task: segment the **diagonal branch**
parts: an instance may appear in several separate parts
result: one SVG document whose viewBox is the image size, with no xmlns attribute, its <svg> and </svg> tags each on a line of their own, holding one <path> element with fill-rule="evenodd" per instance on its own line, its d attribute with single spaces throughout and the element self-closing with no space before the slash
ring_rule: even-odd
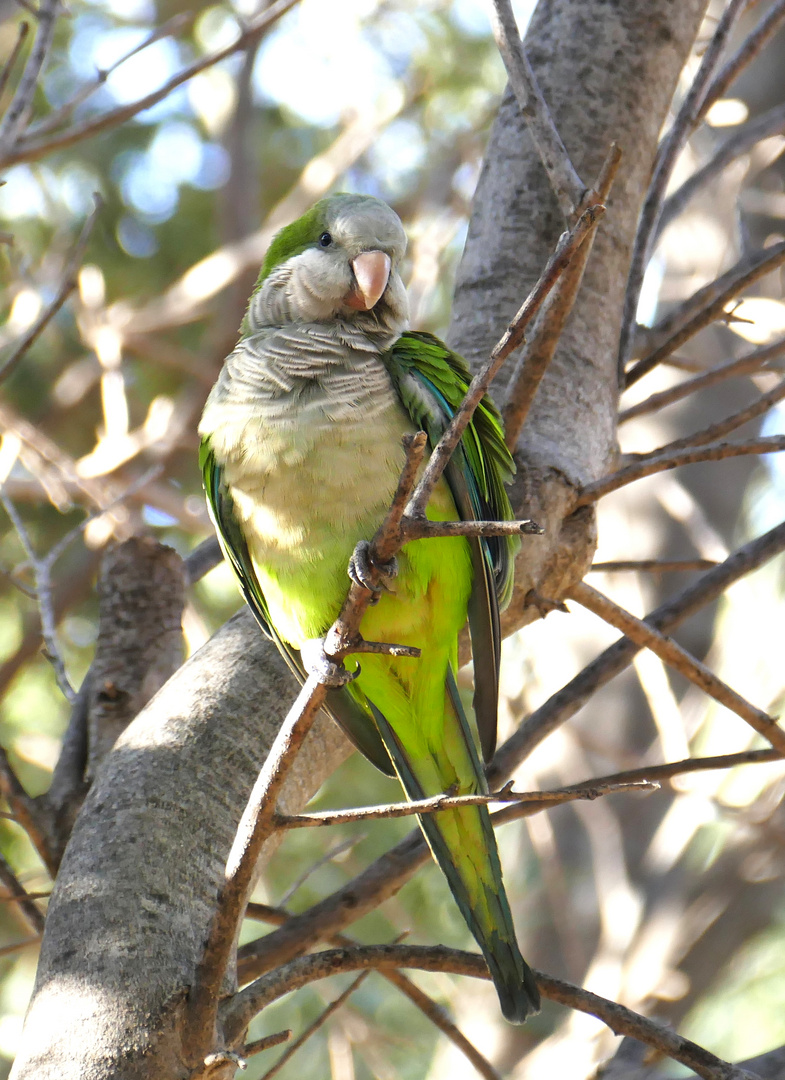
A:
<svg viewBox="0 0 785 1080">
<path fill-rule="evenodd" d="M 619 350 L 619 373 L 622 384 L 626 365 L 629 359 L 636 325 L 636 316 L 644 275 L 653 247 L 657 225 L 661 212 L 667 185 L 678 157 L 685 145 L 700 115 L 710 85 L 734 26 L 749 0 L 729 0 L 688 92 L 668 132 L 659 145 L 652 170 L 652 176 L 641 213 L 632 254 L 624 305 Z"/>
<path fill-rule="evenodd" d="M 745 124 L 742 129 L 722 143 L 711 158 L 691 175 L 665 200 L 657 229 L 657 238 L 667 228 L 684 209 L 697 192 L 734 161 L 746 155 L 762 140 L 785 131 L 785 105 L 780 104 Z"/>
<path fill-rule="evenodd" d="M 445 1010 L 436 1003 L 405 975 L 396 968 L 382 973 L 383 977 L 403 994 L 464 1054 L 484 1080 L 502 1080 L 496 1070 L 449 1018 Z M 283 927 L 294 917 L 285 909 L 258 903 L 248 903 L 247 918 L 257 919 Z M 330 938 L 330 944 L 345 948 L 355 947 L 357 943 L 344 935 L 336 934 Z M 238 979 L 241 985 L 252 977 L 253 972 L 246 973 L 242 960 L 238 965 Z"/>
<path fill-rule="evenodd" d="M 555 125 L 525 52 L 510 0 L 493 0 L 492 15 L 493 33 L 507 72 L 510 84 L 549 179 L 551 187 L 566 221 L 574 220 L 586 188 L 574 167 Z"/>
<path fill-rule="evenodd" d="M 12 100 L 0 124 L 0 159 L 13 148 L 18 139 L 20 130 L 27 120 L 32 105 L 40 74 L 52 43 L 60 0 L 41 0 L 37 13 L 38 28 L 35 40 L 25 68 Z"/>
<path fill-rule="evenodd" d="M 511 451 L 515 448 L 541 382 L 553 358 L 566 323 L 574 304 L 593 245 L 593 234 L 579 251 L 541 309 L 518 357 L 505 394 L 505 403 L 502 410 L 506 444 Z M 581 205 L 606 204 L 621 158 L 621 152 L 618 146 L 612 143 L 594 187 L 586 195 Z"/>
<path fill-rule="evenodd" d="M 489 979 L 485 963 L 481 956 L 439 946 L 378 945 L 346 949 L 330 949 L 294 960 L 280 969 L 259 979 L 227 1001 L 222 1010 L 224 1028 L 230 1038 L 242 1031 L 259 1011 L 285 994 L 323 978 L 340 973 L 368 969 L 382 971 L 392 968 L 409 967 Z M 691 1041 L 623 1006 L 559 979 L 535 972 L 538 987 L 544 997 L 563 1005 L 596 1016 L 618 1034 L 630 1035 L 694 1070 L 703 1080 L 754 1080 L 749 1073 L 717 1057 Z"/>
<path fill-rule="evenodd" d="M 9 357 L 0 366 L 0 380 L 6 378 L 15 368 L 51 320 L 58 312 L 77 285 L 77 277 L 88 241 L 98 216 L 103 206 L 103 201 L 98 193 L 94 193 L 95 208 L 86 220 L 73 250 L 67 260 L 60 284 L 54 297 L 17 345 Z"/>
<path fill-rule="evenodd" d="M 584 486 L 576 502 L 576 507 L 590 504 L 613 491 L 637 480 L 659 472 L 690 464 L 708 461 L 717 461 L 736 456 L 757 455 L 785 450 L 785 434 L 760 438 L 742 443 L 721 442 L 713 443 L 694 449 L 681 449 L 668 452 L 658 452 L 642 461 L 631 464 L 595 482 Z"/>
<path fill-rule="evenodd" d="M 648 453 L 627 455 L 634 461 L 642 462 L 654 458 L 699 446 L 704 446 L 736 430 L 746 423 L 763 415 L 785 397 L 785 380 L 783 380 L 770 391 L 762 395 L 748 406 L 705 428 L 682 438 L 675 440 Z"/>
<path fill-rule="evenodd" d="M 785 733 L 770 716 L 747 701 L 688 652 L 671 639 L 616 604 L 600 592 L 581 581 L 570 588 L 569 595 L 583 606 L 622 632 L 637 644 L 648 648 L 661 659 L 718 702 L 735 713 L 772 744 L 774 749 L 785 755 Z"/>
<path fill-rule="evenodd" d="M 777 360 L 785 354 L 785 338 L 771 344 L 755 350 L 738 359 L 729 361 L 693 378 L 688 379 L 667 390 L 652 395 L 636 405 L 621 412 L 618 418 L 619 424 L 648 413 L 656 411 L 678 401 L 691 394 L 704 390 L 728 378 L 751 374 L 759 370 L 771 361 Z"/>
<path fill-rule="evenodd" d="M 6 86 L 18 59 L 25 41 L 29 32 L 29 23 L 24 21 L 19 24 L 17 34 L 17 38 L 11 51 L 0 74 L 0 96 L 4 93 Z"/>
<path fill-rule="evenodd" d="M 295 6 L 298 0 L 277 0 L 259 16 L 251 21 L 232 43 L 200 58 L 183 69 L 170 79 L 159 89 L 138 100 L 77 124 L 53 136 L 40 139 L 21 140 L 17 146 L 0 155 L 0 165 L 7 167 L 18 162 L 38 160 L 53 151 L 71 146 L 102 131 L 115 127 L 166 98 L 177 86 L 236 52 L 248 48 L 290 9 Z"/>
<path fill-rule="evenodd" d="M 642 647 L 625 637 L 613 644 L 531 714 L 499 750 L 488 775 L 492 783 L 500 782 L 531 753 L 540 742 L 579 711 L 594 693 L 627 667 Z M 688 617 L 717 599 L 733 583 L 785 551 L 785 521 L 771 530 L 735 551 L 722 563 L 708 571 L 682 591 L 649 614 L 644 622 L 665 633 L 670 632 Z"/>
<path fill-rule="evenodd" d="M 34 901 L 21 884 L 4 857 L 0 854 L 0 881 L 10 892 L 8 899 L 12 899 L 18 904 L 19 908 L 32 931 L 39 936 L 43 933 L 45 919 L 43 914 Z"/>
<path fill-rule="evenodd" d="M 624 386 L 628 388 L 673 353 L 705 327 L 717 320 L 727 316 L 726 307 L 745 289 L 765 275 L 785 264 L 785 241 L 781 241 L 769 248 L 746 257 L 715 281 L 698 291 L 680 308 L 653 330 L 651 336 L 659 339 L 662 333 L 668 333 L 668 328 L 674 326 L 678 328 L 647 356 L 636 363 L 627 373 Z"/>
<path fill-rule="evenodd" d="M 584 210 L 573 227 L 561 236 L 554 252 L 536 283 L 503 336 L 493 350 L 489 359 L 472 381 L 463 402 L 453 417 L 452 421 L 432 453 L 422 478 L 407 509 L 407 514 L 412 517 L 423 516 L 429 499 L 451 456 L 458 444 L 476 408 L 506 358 L 523 342 L 527 330 L 550 293 L 598 224 L 605 209 L 601 203 L 595 203 Z"/>
</svg>

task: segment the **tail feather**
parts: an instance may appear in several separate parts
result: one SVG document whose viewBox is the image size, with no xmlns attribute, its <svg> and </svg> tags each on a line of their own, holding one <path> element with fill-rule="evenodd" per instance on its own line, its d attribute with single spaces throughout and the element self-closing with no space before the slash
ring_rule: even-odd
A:
<svg viewBox="0 0 785 1080">
<path fill-rule="evenodd" d="M 522 957 L 517 944 L 512 917 L 503 883 L 497 845 L 487 806 L 468 806 L 420 816 L 418 820 L 436 861 L 445 875 L 451 891 L 464 919 L 483 953 L 496 989 L 503 1015 L 511 1023 L 519 1024 L 540 1008 L 540 996 L 533 973 Z M 416 800 L 427 796 L 416 778 L 399 739 L 383 715 L 371 705 L 382 738 L 408 797 Z M 471 879 L 467 879 L 458 863 L 457 854 L 450 849 L 443 832 L 444 825 L 458 826 L 462 832 L 481 833 L 481 844 L 473 844 L 472 859 Z M 468 725 L 459 705 L 456 712 L 468 735 Z M 477 903 L 476 893 L 478 877 L 482 890 L 482 903 Z M 475 899 L 471 897 L 472 885 L 475 889 Z"/>
</svg>

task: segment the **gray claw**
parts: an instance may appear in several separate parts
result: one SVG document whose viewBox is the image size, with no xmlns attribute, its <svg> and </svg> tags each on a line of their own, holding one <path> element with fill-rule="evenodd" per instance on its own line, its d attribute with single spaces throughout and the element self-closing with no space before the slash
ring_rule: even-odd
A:
<svg viewBox="0 0 785 1080">
<path fill-rule="evenodd" d="M 398 563 L 394 556 L 389 562 L 382 564 L 374 563 L 370 557 L 370 542 L 361 540 L 356 546 L 349 562 L 348 573 L 352 581 L 364 587 L 376 595 L 377 600 L 382 591 L 392 591 L 389 583 L 398 575 Z M 374 570 L 382 576 L 379 584 L 375 584 L 373 578 Z"/>
<path fill-rule="evenodd" d="M 337 663 L 329 659 L 324 650 L 324 638 L 316 638 L 304 642 L 300 650 L 303 664 L 307 672 L 316 676 L 320 682 L 332 688 L 341 688 L 353 681 L 360 675 L 359 663 L 355 671 L 350 672 L 346 670 L 342 663 Z"/>
</svg>

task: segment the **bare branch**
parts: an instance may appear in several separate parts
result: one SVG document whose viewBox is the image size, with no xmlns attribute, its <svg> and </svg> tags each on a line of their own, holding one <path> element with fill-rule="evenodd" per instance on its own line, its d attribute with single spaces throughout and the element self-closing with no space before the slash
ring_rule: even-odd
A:
<svg viewBox="0 0 785 1080">
<path fill-rule="evenodd" d="M 0 500 L 13 525 L 31 564 L 35 579 L 36 598 L 41 620 L 42 635 L 44 640 L 47 656 L 52 666 L 60 690 L 70 703 L 74 702 L 76 694 L 69 681 L 59 647 L 52 598 L 51 567 L 48 559 L 40 559 L 36 554 L 26 528 L 14 505 L 5 494 L 0 494 Z"/>
<path fill-rule="evenodd" d="M 776 0 L 757 25 L 722 68 L 709 86 L 694 121 L 694 127 L 704 118 L 712 104 L 723 96 L 725 92 L 738 76 L 760 53 L 785 21 L 785 0 Z"/>
<path fill-rule="evenodd" d="M 671 452 L 656 453 L 640 462 L 634 463 L 584 487 L 577 499 L 576 507 L 589 504 L 617 489 L 639 479 L 667 470 L 690 464 L 707 461 L 717 461 L 736 456 L 765 454 L 785 450 L 785 436 L 769 436 L 742 443 L 721 442 L 709 444 L 697 449 L 682 449 Z"/>
<path fill-rule="evenodd" d="M 40 74 L 51 46 L 60 0 L 41 0 L 37 13 L 37 34 L 25 68 L 12 100 L 0 124 L 0 160 L 16 145 L 21 128 L 27 120 L 33 101 Z"/>
<path fill-rule="evenodd" d="M 27 794 L 12 767 L 4 748 L 0 746 L 0 792 L 20 825 L 26 832 L 42 860 L 54 877 L 56 870 L 56 862 L 52 854 L 52 841 L 49 819 L 39 804 Z"/>
<path fill-rule="evenodd" d="M 639 361 L 627 372 L 625 386 L 629 387 L 667 358 L 702 329 L 718 319 L 727 317 L 726 306 L 751 284 L 785 263 L 785 241 L 781 241 L 760 252 L 756 252 L 744 258 L 718 279 L 697 292 L 677 311 L 668 316 L 667 325 L 672 327 L 675 323 L 679 328 L 647 356 Z M 664 324 L 654 328 L 652 335 L 661 336 Z"/>
<path fill-rule="evenodd" d="M 618 423 L 621 424 L 636 417 L 658 410 L 678 401 L 691 394 L 708 388 L 730 377 L 747 375 L 759 370 L 768 363 L 785 355 L 785 338 L 774 343 L 755 350 L 738 359 L 726 362 L 701 375 L 686 380 L 669 389 L 653 395 L 638 404 L 627 409 L 619 414 Z"/>
<path fill-rule="evenodd" d="M 43 914 L 19 881 L 4 857 L 0 853 L 0 880 L 10 892 L 8 899 L 15 901 L 18 905 L 32 931 L 39 936 L 43 933 L 45 919 Z"/>
<path fill-rule="evenodd" d="M 510 0 L 494 0 L 492 11 L 492 25 L 495 39 L 506 68 L 510 84 L 548 177 L 552 188 L 566 221 L 573 221 L 587 187 L 578 175 L 558 132 L 525 52 L 512 8 Z"/>
<path fill-rule="evenodd" d="M 4 92 L 11 74 L 15 66 L 29 31 L 29 25 L 25 20 L 18 25 L 17 38 L 0 75 L 0 97 Z"/>
<path fill-rule="evenodd" d="M 413 967 L 423 970 L 440 971 L 488 979 L 489 975 L 482 957 L 440 946 L 422 947 L 407 945 L 379 945 L 347 949 L 331 949 L 294 960 L 279 970 L 257 980 L 229 1000 L 222 1009 L 224 1028 L 229 1038 L 243 1029 L 259 1011 L 285 994 L 319 979 L 343 972 L 372 969 L 380 972 L 390 968 Z M 692 1069 L 705 1080 L 754 1080 L 750 1074 L 718 1058 L 705 1049 L 625 1007 L 559 979 L 535 972 L 538 987 L 544 997 L 574 1009 L 596 1016 L 617 1034 L 631 1035 Z"/>
<path fill-rule="evenodd" d="M 400 971 L 393 969 L 380 974 L 413 1003 L 463 1053 L 485 1080 L 502 1080 L 494 1068 L 448 1017 L 445 1011 L 406 976 Z M 246 913 L 247 918 L 257 919 L 280 926 L 287 924 L 292 917 L 285 909 L 264 904 L 249 903 Z M 330 944 L 345 948 L 354 948 L 358 943 L 340 933 L 329 938 Z M 241 961 L 238 968 L 238 978 L 241 984 L 250 980 L 245 974 L 245 967 Z"/>
<path fill-rule="evenodd" d="M 519 436 L 535 398 L 538 388 L 553 357 L 565 325 L 573 306 L 593 244 L 594 233 L 580 249 L 538 313 L 530 335 L 524 343 L 509 382 L 502 411 L 506 445 L 512 450 L 517 444 Z M 621 150 L 614 142 L 610 148 L 593 189 L 584 198 L 581 208 L 592 203 L 606 204 L 621 158 Z"/>
<path fill-rule="evenodd" d="M 0 165 L 7 166 L 23 161 L 38 160 L 53 151 L 73 145 L 100 132 L 117 126 L 165 98 L 178 86 L 237 51 L 246 49 L 296 4 L 299 0 L 278 0 L 255 19 L 251 20 L 231 44 L 206 55 L 193 62 L 170 79 L 159 89 L 134 102 L 83 122 L 55 135 L 41 139 L 22 140 L 14 149 L 9 149 L 0 159 Z"/>
<path fill-rule="evenodd" d="M 44 120 L 30 127 L 26 134 L 27 138 L 35 139 L 53 132 L 71 118 L 76 109 L 105 84 L 110 75 L 131 58 L 161 39 L 184 31 L 196 18 L 198 10 L 187 12 L 179 12 L 154 29 L 145 39 L 106 68 L 98 71 L 94 81 L 84 86 L 67 102 L 47 115 Z"/>
<path fill-rule="evenodd" d="M 406 518 L 402 523 L 402 531 L 405 537 L 405 542 L 424 538 L 461 536 L 474 537 L 529 535 L 542 535 L 543 528 L 531 520 L 513 521 L 483 521 L 479 520 L 450 522 Z"/>
<path fill-rule="evenodd" d="M 348 987 L 322 1011 L 319 1015 L 287 1049 L 274 1065 L 262 1075 L 261 1080 L 269 1080 L 278 1073 L 307 1040 L 313 1036 L 362 984 L 370 973 L 367 969 L 350 983 Z"/>
<path fill-rule="evenodd" d="M 652 170 L 652 176 L 642 209 L 632 254 L 620 334 L 619 359 L 620 381 L 623 385 L 624 370 L 628 361 L 636 325 L 636 316 L 644 274 L 652 251 L 656 230 L 668 182 L 677 159 L 694 127 L 706 99 L 706 95 L 731 33 L 748 0 L 729 0 L 701 62 L 692 84 L 668 132 L 659 145 Z"/>
<path fill-rule="evenodd" d="M 291 1038 L 292 1033 L 291 1029 L 287 1029 L 268 1036 L 263 1037 L 245 1045 L 240 1053 L 243 1058 L 247 1058 L 286 1042 Z"/>
<path fill-rule="evenodd" d="M 531 714 L 499 750 L 488 775 L 492 783 L 501 782 L 549 734 L 576 714 L 595 692 L 627 667 L 641 647 L 625 636 L 613 644 Z M 691 615 L 716 599 L 733 583 L 764 564 L 785 550 L 785 521 L 771 530 L 735 551 L 723 562 L 709 571 L 647 616 L 646 623 L 667 634 Z"/>
<path fill-rule="evenodd" d="M 769 392 L 761 396 L 746 407 L 699 431 L 671 442 L 648 453 L 627 455 L 634 461 L 641 461 L 697 446 L 706 445 L 736 430 L 748 422 L 764 414 L 785 397 L 785 379 Z"/>
<path fill-rule="evenodd" d="M 407 515 L 415 518 L 424 516 L 424 510 L 436 485 L 461 438 L 476 408 L 504 361 L 524 340 L 526 331 L 549 294 L 575 257 L 581 246 L 594 231 L 605 209 L 602 204 L 597 203 L 585 210 L 572 228 L 561 236 L 554 252 L 534 287 L 491 354 L 490 358 L 474 378 L 461 405 L 430 457 L 428 464 L 407 510 Z"/>
<path fill-rule="evenodd" d="M 511 791 L 511 782 L 499 791 L 486 794 L 452 796 L 447 793 L 430 798 L 368 807 L 293 815 L 277 815 L 276 821 L 280 828 L 321 827 L 361 821 L 404 817 L 436 812 L 461 806 L 488 805 L 495 802 L 521 804 L 521 816 L 527 816 L 554 806 L 581 799 L 593 800 L 600 796 L 630 789 L 655 791 L 655 787 L 637 782 L 622 787 L 597 785 L 564 788 L 551 791 L 522 793 Z"/>
<path fill-rule="evenodd" d="M 66 263 L 63 275 L 54 299 L 50 302 L 7 359 L 0 367 L 0 380 L 6 378 L 13 370 L 77 286 L 77 276 L 88 241 L 98 216 L 103 206 L 103 201 L 98 193 L 94 193 L 95 207 L 83 225 L 80 235 Z"/>
<path fill-rule="evenodd" d="M 750 121 L 736 133 L 721 144 L 709 161 L 695 172 L 665 200 L 658 225 L 657 236 L 661 234 L 684 209 L 697 192 L 734 161 L 750 152 L 761 140 L 785 132 L 785 105 L 778 105 Z"/>
<path fill-rule="evenodd" d="M 678 572 L 685 572 L 709 569 L 717 564 L 716 560 L 700 559 L 678 560 L 666 560 L 650 559 L 648 560 L 619 560 L 593 563 L 587 572 L 592 573 L 603 572 L 608 573 L 628 571 L 657 573 Z"/>
<path fill-rule="evenodd" d="M 584 607 L 621 631 L 634 642 L 648 648 L 665 662 L 683 675 L 691 682 L 720 703 L 738 715 L 758 733 L 768 740 L 775 749 L 785 756 L 785 732 L 763 711 L 753 706 L 677 643 L 646 623 L 617 605 L 597 590 L 582 582 L 571 587 L 569 594 Z"/>
</svg>

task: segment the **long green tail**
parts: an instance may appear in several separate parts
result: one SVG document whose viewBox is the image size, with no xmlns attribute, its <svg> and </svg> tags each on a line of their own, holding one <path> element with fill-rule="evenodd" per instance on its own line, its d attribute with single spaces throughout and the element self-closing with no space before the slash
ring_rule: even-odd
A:
<svg viewBox="0 0 785 1080">
<path fill-rule="evenodd" d="M 444 873 L 461 913 L 484 955 L 499 998 L 502 1013 L 509 1022 L 519 1024 L 540 1008 L 540 995 L 532 972 L 524 960 L 518 947 L 511 913 L 503 882 L 498 850 L 487 806 L 467 806 L 420 816 L 418 820 L 435 859 Z M 404 749 L 391 726 L 377 708 L 371 705 L 379 730 L 408 798 L 419 799 L 435 793 L 424 791 L 414 774 Z M 476 766 L 477 792 L 487 789 L 451 671 L 448 675 L 448 687 L 458 720 Z M 452 833 L 452 848 L 447 838 Z"/>
</svg>

